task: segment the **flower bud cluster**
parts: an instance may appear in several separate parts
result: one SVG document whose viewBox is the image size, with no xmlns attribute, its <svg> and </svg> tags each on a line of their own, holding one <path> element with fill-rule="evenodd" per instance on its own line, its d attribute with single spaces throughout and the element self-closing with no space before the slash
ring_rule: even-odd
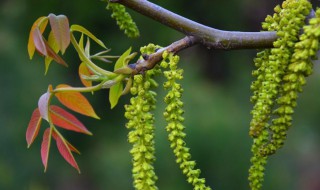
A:
<svg viewBox="0 0 320 190">
<path fill-rule="evenodd" d="M 205 179 L 199 177 L 201 172 L 200 169 L 196 169 L 196 162 L 191 159 L 191 155 L 189 149 L 186 145 L 184 138 L 186 137 L 186 133 L 184 131 L 185 128 L 183 124 L 184 119 L 183 114 L 184 112 L 183 107 L 183 103 L 181 100 L 183 89 L 178 82 L 179 80 L 183 79 L 183 70 L 178 68 L 179 56 L 171 54 L 173 53 L 163 52 L 163 60 L 160 65 L 161 67 L 169 69 L 166 71 L 164 71 L 164 76 L 166 77 L 167 81 L 163 83 L 164 88 L 168 90 L 168 92 L 164 99 L 167 106 L 164 113 L 164 116 L 168 124 L 167 123 L 166 129 L 169 133 L 168 138 L 170 142 L 170 146 L 173 150 L 176 157 L 176 161 L 179 165 L 184 175 L 186 175 L 188 183 L 192 184 L 195 190 L 209 190 L 210 188 L 205 185 Z"/>
<path fill-rule="evenodd" d="M 130 90 L 131 94 L 135 96 L 130 99 L 130 105 L 125 105 L 125 116 L 128 120 L 126 127 L 131 130 L 128 135 L 128 140 L 133 146 L 130 152 L 132 155 L 133 168 L 132 170 L 134 182 L 133 182 L 135 189 L 140 190 L 153 190 L 158 189 L 155 184 L 157 177 L 155 173 L 153 164 L 155 160 L 154 133 L 154 115 L 150 112 L 155 109 L 155 108 L 156 98 L 155 100 L 156 93 L 150 89 L 156 87 L 157 83 L 151 78 L 160 72 L 158 68 L 154 68 L 156 69 L 146 71 L 143 75 L 135 75 L 133 85 Z M 142 53 L 147 53 L 148 48 L 142 48 Z"/>
</svg>

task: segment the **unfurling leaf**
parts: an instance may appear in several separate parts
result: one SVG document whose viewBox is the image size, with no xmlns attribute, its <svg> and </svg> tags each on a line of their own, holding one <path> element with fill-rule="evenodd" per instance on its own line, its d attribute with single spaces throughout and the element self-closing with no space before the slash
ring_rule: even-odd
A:
<svg viewBox="0 0 320 190">
<path fill-rule="evenodd" d="M 41 154 L 42 162 L 44 166 L 45 169 L 43 170 L 45 171 L 47 170 L 48 160 L 50 147 L 51 141 L 52 128 L 50 128 L 52 127 L 48 128 L 44 131 L 42 144 L 41 145 Z"/>
<path fill-rule="evenodd" d="M 114 73 L 119 74 L 127 74 L 127 75 L 132 73 L 133 71 L 133 69 L 127 66 L 124 66 L 124 67 L 114 70 Z"/>
<path fill-rule="evenodd" d="M 39 28 L 35 28 L 32 32 L 32 36 L 34 45 L 35 45 L 35 49 L 42 55 L 44 56 L 48 56 L 46 45 L 44 41 L 46 41 L 43 38 L 41 31 L 40 32 Z"/>
<path fill-rule="evenodd" d="M 48 39 L 48 44 L 56 54 L 59 52 L 59 48 L 57 43 L 55 39 L 52 30 L 49 34 Z M 53 59 L 53 58 L 48 56 L 46 57 L 45 58 L 45 75 L 47 72 L 50 64 Z"/>
<path fill-rule="evenodd" d="M 92 81 L 85 80 L 82 76 L 90 76 L 91 74 L 89 68 L 85 65 L 86 64 L 82 62 L 79 67 L 79 70 L 78 71 L 80 79 L 83 85 L 87 87 L 91 87 L 92 85 Z"/>
<path fill-rule="evenodd" d="M 41 36 L 44 31 L 46 27 L 48 22 L 48 18 L 43 16 L 39 18 L 34 22 L 29 34 L 28 46 L 28 50 L 29 58 L 32 59 L 35 51 L 35 46 L 33 34 L 35 29 L 38 28 L 38 31 L 39 29 Z"/>
<path fill-rule="evenodd" d="M 127 94 L 130 90 L 132 86 L 133 82 L 133 79 L 131 78 L 129 78 L 124 89 L 121 94 L 122 95 L 123 95 Z"/>
<path fill-rule="evenodd" d="M 64 105 L 70 109 L 81 114 L 92 117 L 98 119 L 99 119 L 88 100 L 79 92 L 59 92 L 55 94 L 59 101 Z M 57 89 L 62 88 L 73 88 L 70 86 L 65 84 L 61 84 L 56 87 Z"/>
<path fill-rule="evenodd" d="M 28 147 L 29 148 L 37 136 L 41 125 L 42 117 L 41 119 L 39 108 L 36 108 L 32 114 L 26 133 L 26 139 Z"/>
<path fill-rule="evenodd" d="M 57 146 L 58 149 L 60 153 L 67 162 L 76 169 L 80 174 L 80 170 L 73 156 L 69 145 L 70 145 L 61 135 L 57 134 L 56 133 L 55 138 Z M 73 145 L 72 147 L 74 148 Z"/>
<path fill-rule="evenodd" d="M 116 106 L 121 95 L 123 90 L 123 84 L 121 81 L 119 82 L 114 85 L 110 87 L 109 94 L 109 100 L 111 105 L 111 109 L 115 107 Z"/>
<path fill-rule="evenodd" d="M 75 31 L 80 32 L 88 36 L 89 37 L 101 46 L 106 49 L 106 47 L 103 42 L 93 35 L 93 34 L 83 27 L 79 25 L 72 25 L 70 29 L 72 30 L 70 31 Z"/>
<path fill-rule="evenodd" d="M 49 121 L 48 117 L 48 113 L 50 97 L 52 89 L 52 86 L 50 85 L 49 84 L 48 91 L 42 95 L 39 99 L 38 104 L 39 111 L 42 118 L 48 121 Z"/>
<path fill-rule="evenodd" d="M 65 129 L 90 135 L 92 135 L 93 134 L 89 131 L 87 129 L 76 117 L 62 108 L 61 108 L 57 106 L 53 105 L 51 106 L 50 107 L 50 114 L 52 121 L 53 124 Z"/>
<path fill-rule="evenodd" d="M 49 18 L 51 28 L 56 42 L 58 46 L 62 53 L 63 55 L 70 42 L 70 35 L 69 22 L 66 16 L 62 15 L 59 15 L 57 16 L 53 14 L 49 14 L 48 18 Z"/>
<path fill-rule="evenodd" d="M 116 70 L 123 67 L 124 66 L 124 62 L 126 58 L 130 55 L 131 49 L 131 47 L 123 53 L 118 59 L 115 64 L 114 69 L 115 70 Z"/>
<path fill-rule="evenodd" d="M 68 67 L 68 66 L 64 60 L 49 46 L 48 42 L 44 40 L 44 41 L 48 55 L 46 55 L 52 58 L 58 63 L 64 66 Z"/>
</svg>

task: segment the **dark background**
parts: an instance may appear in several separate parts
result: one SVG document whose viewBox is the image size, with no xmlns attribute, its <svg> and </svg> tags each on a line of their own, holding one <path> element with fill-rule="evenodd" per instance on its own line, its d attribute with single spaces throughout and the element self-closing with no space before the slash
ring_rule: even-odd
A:
<svg viewBox="0 0 320 190">
<path fill-rule="evenodd" d="M 63 14 L 69 18 L 70 23 L 84 26 L 102 40 L 112 50 L 112 54 L 117 55 L 122 53 L 131 45 L 136 52 L 141 46 L 151 43 L 166 46 L 184 35 L 131 11 L 133 17 L 140 29 L 142 36 L 138 39 L 129 39 L 122 34 L 110 16 L 110 12 L 105 9 L 106 3 L 99 1 L 79 0 L 75 1 L 55 0 L 1 0 L 0 5 L 0 160 L 0 189 L 41 190 L 110 190 L 123 190 L 132 189 L 130 145 L 127 141 L 127 130 L 124 126 L 126 121 L 123 116 L 123 105 L 128 102 L 129 96 L 122 97 L 118 106 L 111 111 L 106 90 L 87 96 L 98 114 L 103 119 L 95 120 L 77 115 L 94 135 L 88 136 L 60 130 L 81 152 L 81 156 L 75 156 L 82 172 L 80 175 L 63 160 L 53 143 L 49 158 L 48 171 L 44 174 L 40 154 L 41 135 L 47 126 L 44 122 L 39 136 L 31 147 L 27 149 L 25 133 L 32 111 L 36 108 L 38 99 L 47 89 L 48 84 L 66 83 L 75 86 L 81 85 L 77 76 L 78 57 L 72 47 L 68 48 L 65 58 L 70 65 L 68 69 L 53 63 L 46 77 L 44 74 L 43 58 L 37 55 L 34 60 L 30 61 L 27 54 L 28 33 L 33 22 L 40 16 L 46 16 L 50 13 Z M 249 189 L 247 179 L 249 166 L 251 139 L 248 135 L 248 127 L 252 105 L 249 100 L 250 94 L 251 72 L 253 68 L 252 60 L 255 55 L 256 50 L 241 50 L 231 51 L 211 50 L 198 46 L 181 52 L 181 66 L 185 69 L 184 92 L 187 141 L 193 155 L 202 171 L 202 176 L 206 178 L 211 188 L 224 190 Z M 294 121 L 284 148 L 270 158 L 267 168 L 264 189 L 302 190 L 319 190 L 320 160 L 319 142 L 320 88 L 320 73 L 318 64 L 315 64 L 314 75 L 310 77 L 304 91 L 300 96 L 297 109 L 294 115 Z M 273 7 L 281 1 L 257 0 L 215 0 L 181 1 L 158 0 L 153 2 L 191 19 L 219 29 L 245 31 L 259 31 L 261 23 L 267 14 L 273 14 Z M 164 91 L 160 89 L 158 99 L 159 104 L 156 113 L 156 161 L 155 168 L 159 178 L 158 185 L 159 189 L 172 190 L 192 189 L 175 163 L 173 155 L 169 147 L 162 117 Z M 314 0 L 315 5 L 320 3 Z"/>
</svg>

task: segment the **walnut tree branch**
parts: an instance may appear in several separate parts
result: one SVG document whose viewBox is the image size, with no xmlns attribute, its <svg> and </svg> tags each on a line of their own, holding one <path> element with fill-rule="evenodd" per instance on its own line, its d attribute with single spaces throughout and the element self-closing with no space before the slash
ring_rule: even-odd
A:
<svg viewBox="0 0 320 190">
<path fill-rule="evenodd" d="M 143 59 L 138 60 L 137 63 L 129 65 L 132 70 L 133 70 L 132 74 L 136 74 L 145 72 L 145 71 L 153 68 L 158 62 L 162 60 L 162 55 L 164 51 L 167 51 L 175 54 L 182 50 L 192 46 L 198 44 L 200 40 L 201 39 L 193 36 L 187 36 L 177 41 L 166 47 L 162 48 L 158 50 L 154 53 L 149 55 L 143 55 Z"/>
<path fill-rule="evenodd" d="M 196 22 L 183 17 L 179 15 L 169 11 L 161 7 L 146 0 L 109 0 L 115 3 L 119 3 L 140 13 L 163 24 L 176 30 L 183 33 L 188 36 L 194 36 L 200 39 L 197 43 L 200 43 L 211 49 L 223 49 L 228 50 L 232 49 L 265 48 L 270 48 L 277 37 L 275 32 L 249 32 L 227 31 L 220 30 L 200 24 Z"/>
</svg>

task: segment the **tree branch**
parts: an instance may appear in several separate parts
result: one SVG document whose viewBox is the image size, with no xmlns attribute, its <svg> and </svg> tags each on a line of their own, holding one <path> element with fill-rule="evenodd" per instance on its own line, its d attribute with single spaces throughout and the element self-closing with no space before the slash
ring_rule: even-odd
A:
<svg viewBox="0 0 320 190">
<path fill-rule="evenodd" d="M 164 51 L 167 51 L 175 54 L 182 50 L 197 44 L 200 42 L 200 38 L 195 37 L 191 36 L 187 36 L 177 41 L 166 47 L 162 48 L 158 50 L 154 53 L 149 55 L 143 55 L 143 59 L 138 60 L 137 63 L 129 65 L 131 69 L 133 69 L 132 75 L 136 75 L 135 74 L 146 72 L 145 71 L 153 68 L 156 64 L 162 60 L 162 55 Z"/>
<path fill-rule="evenodd" d="M 112 2 L 119 3 L 136 11 L 139 13 L 144 15 L 161 23 L 178 31 L 183 33 L 188 36 L 194 36 L 200 39 L 198 42 L 210 49 L 223 49 L 227 50 L 234 49 L 268 48 L 272 47 L 272 43 L 277 39 L 276 32 L 249 32 L 227 31 L 220 30 L 203 25 L 183 17 L 167 10 L 161 7 L 146 0 L 109 0 Z"/>
</svg>

